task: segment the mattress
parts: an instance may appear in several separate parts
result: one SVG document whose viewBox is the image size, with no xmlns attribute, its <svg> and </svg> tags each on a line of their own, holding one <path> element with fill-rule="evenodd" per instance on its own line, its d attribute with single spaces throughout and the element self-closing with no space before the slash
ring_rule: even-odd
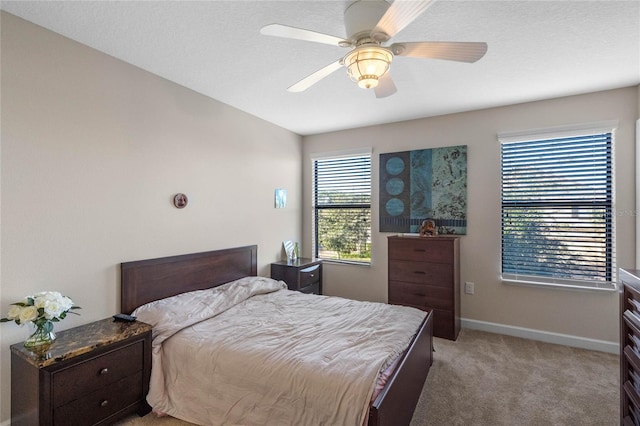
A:
<svg viewBox="0 0 640 426">
<path fill-rule="evenodd" d="M 310 295 L 287 290 L 283 282 L 260 277 L 247 277 L 216 288 L 183 294 L 142 306 L 134 312 L 138 319 L 153 325 L 153 364 L 148 403 L 156 410 L 196 424 L 281 425 L 321 424 L 330 425 L 362 425 L 366 420 L 367 412 L 381 372 L 388 373 L 394 362 L 407 347 L 426 314 L 413 308 L 324 296 Z"/>
</svg>

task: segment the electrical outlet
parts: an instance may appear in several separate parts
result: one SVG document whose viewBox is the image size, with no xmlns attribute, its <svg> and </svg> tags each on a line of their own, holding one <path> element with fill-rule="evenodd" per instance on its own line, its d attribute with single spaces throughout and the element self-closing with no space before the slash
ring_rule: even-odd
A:
<svg viewBox="0 0 640 426">
<path fill-rule="evenodd" d="M 474 290 L 475 284 L 472 282 L 465 282 L 465 293 L 468 294 L 472 295 L 474 294 Z"/>
</svg>

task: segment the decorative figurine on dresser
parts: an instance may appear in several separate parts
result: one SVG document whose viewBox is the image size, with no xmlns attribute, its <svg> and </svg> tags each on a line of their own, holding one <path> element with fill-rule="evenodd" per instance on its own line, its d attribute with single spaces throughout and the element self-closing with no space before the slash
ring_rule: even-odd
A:
<svg viewBox="0 0 640 426">
<path fill-rule="evenodd" d="M 106 425 L 135 412 L 142 416 L 151 411 L 145 400 L 148 391 L 151 368 L 151 325 L 138 321 L 125 321 L 109 318 L 56 333 L 56 339 L 46 348 L 35 350 L 25 347 L 24 342 L 11 345 L 11 406 L 12 426 L 57 425 Z"/>
<path fill-rule="evenodd" d="M 456 340 L 460 330 L 460 284 L 459 261 L 459 237 L 441 236 L 388 236 L 388 303 L 410 306 L 423 310 L 433 311 L 434 317 L 433 336 Z"/>
<path fill-rule="evenodd" d="M 293 260 L 289 260 L 276 262 L 271 264 L 271 278 L 284 281 L 290 290 L 295 290 L 301 292 L 322 295 L 322 260 L 318 259 L 300 258 Z"/>
</svg>

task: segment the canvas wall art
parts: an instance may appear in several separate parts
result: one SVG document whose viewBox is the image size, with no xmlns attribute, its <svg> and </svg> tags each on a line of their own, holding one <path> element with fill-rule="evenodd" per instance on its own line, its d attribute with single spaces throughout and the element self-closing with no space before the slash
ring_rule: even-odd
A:
<svg viewBox="0 0 640 426">
<path fill-rule="evenodd" d="M 467 186 L 467 145 L 380 154 L 380 232 L 416 233 L 425 219 L 431 219 L 435 221 L 439 234 L 466 234 Z"/>
</svg>

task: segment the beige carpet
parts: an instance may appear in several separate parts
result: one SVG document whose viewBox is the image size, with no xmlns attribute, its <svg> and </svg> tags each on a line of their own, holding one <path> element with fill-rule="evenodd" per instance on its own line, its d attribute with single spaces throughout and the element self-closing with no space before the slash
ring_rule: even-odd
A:
<svg viewBox="0 0 640 426">
<path fill-rule="evenodd" d="M 483 332 L 463 329 L 456 342 L 434 338 L 435 355 L 434 362 L 410 426 L 477 425 L 522 425 L 541 426 L 548 425 L 603 426 L 619 424 L 619 360 L 617 355 L 595 352 Z M 157 418 L 151 414 L 142 418 L 130 417 L 118 425 L 152 426 L 186 426 L 191 424 L 170 418 Z"/>
</svg>

